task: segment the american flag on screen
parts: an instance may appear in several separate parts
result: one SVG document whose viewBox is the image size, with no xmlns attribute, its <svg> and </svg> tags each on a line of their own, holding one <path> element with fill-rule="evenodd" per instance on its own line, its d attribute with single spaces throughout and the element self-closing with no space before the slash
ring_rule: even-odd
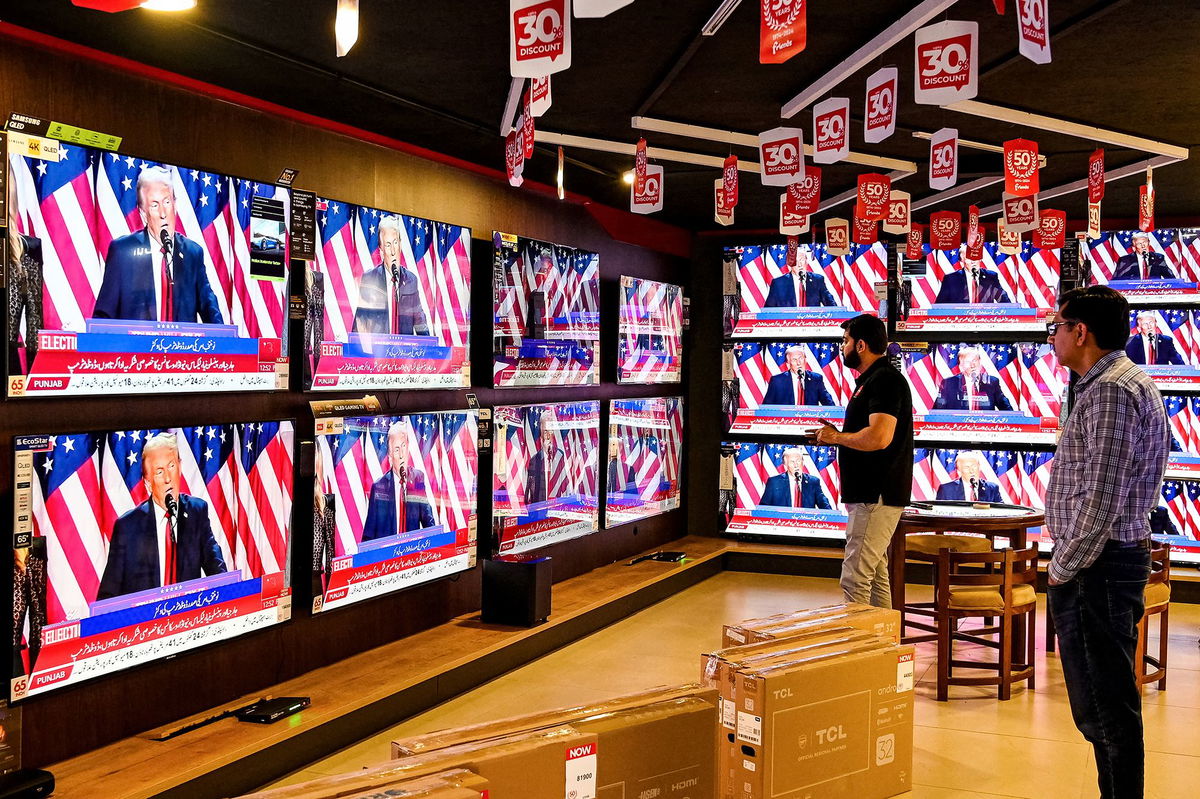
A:
<svg viewBox="0 0 1200 799">
<path fill-rule="evenodd" d="M 1024 452 L 1022 456 L 1023 486 L 1024 505 L 1040 509 L 1045 508 L 1045 498 L 1054 456 L 1053 452 Z"/>
<path fill-rule="evenodd" d="M 1169 447 L 1172 452 L 1178 451 L 1183 452 L 1189 451 L 1193 418 L 1188 398 L 1175 395 L 1164 395 L 1162 399 L 1168 420 L 1171 439 Z"/>
<path fill-rule="evenodd" d="M 632 469 L 641 500 L 650 501 L 660 498 L 667 483 L 662 453 L 662 445 L 655 431 L 642 428 L 631 442 L 632 446 L 624 461 Z"/>
<path fill-rule="evenodd" d="M 1001 450 L 979 452 L 982 456 L 980 464 L 980 479 L 998 485 L 1002 502 L 1021 504 L 1023 497 L 1022 474 L 1022 463 L 1017 453 Z M 978 452 L 973 450 L 938 449 L 932 464 L 932 469 L 935 497 L 937 487 L 961 478 L 957 469 L 957 460 L 959 455 L 966 452 Z"/>
<path fill-rule="evenodd" d="M 734 467 L 737 489 L 736 508 L 741 509 L 752 509 L 758 506 L 765 488 L 766 481 L 770 475 L 761 456 L 762 445 L 744 442 L 737 445 Z"/>
<path fill-rule="evenodd" d="M 1031 308 L 1054 308 L 1058 289 L 1060 268 L 1058 250 L 1040 250 L 1024 241 L 1019 255 L 1009 255 L 1001 252 L 997 242 L 985 242 L 983 250 L 982 267 L 996 273 L 1001 286 L 1012 302 Z M 914 308 L 932 308 L 945 277 L 960 268 L 961 250 L 934 250 L 927 243 L 924 247 L 926 263 L 926 274 L 912 278 Z"/>
<path fill-rule="evenodd" d="M 737 343 L 733 346 L 736 364 L 736 374 L 739 380 L 739 408 L 757 408 L 761 405 L 766 393 L 770 376 L 778 372 L 778 363 L 773 359 L 768 363 L 768 352 L 764 345 L 756 342 Z"/>
<path fill-rule="evenodd" d="M 1193 311 L 1186 309 L 1164 309 L 1154 310 L 1142 309 L 1130 311 L 1130 336 L 1138 335 L 1138 315 L 1144 313 L 1152 313 L 1158 325 L 1158 334 L 1166 336 L 1173 340 L 1176 350 L 1185 363 L 1193 364 L 1200 363 L 1200 317 Z"/>
<path fill-rule="evenodd" d="M 820 481 L 822 490 L 832 506 L 837 507 L 840 503 L 840 471 L 837 461 L 837 447 L 821 446 L 805 446 L 804 472 L 816 476 Z"/>
<path fill-rule="evenodd" d="M 879 242 L 869 245 L 852 245 L 848 254 L 837 259 L 836 266 L 830 270 L 834 276 L 832 290 L 843 306 L 861 312 L 870 312 L 878 308 L 874 292 L 875 283 L 887 282 L 887 257 L 885 244 Z"/>
<path fill-rule="evenodd" d="M 1019 409 L 1023 383 L 1022 368 L 1023 364 L 1018 356 L 1018 348 L 1016 344 L 989 343 L 981 345 L 987 357 L 984 360 L 984 368 L 987 374 L 997 377 L 1013 409 Z"/>
<path fill-rule="evenodd" d="M 927 501 L 935 498 L 938 485 L 935 481 L 935 474 L 934 463 L 937 459 L 936 450 L 929 448 L 914 448 L 914 457 L 912 499 L 920 501 Z"/>
<path fill-rule="evenodd" d="M 844 405 L 853 391 L 855 379 L 852 371 L 845 366 L 842 360 L 839 345 L 832 342 L 775 342 L 767 343 L 747 342 L 734 345 L 736 372 L 739 382 L 739 407 L 753 409 L 761 406 L 766 395 L 770 378 L 787 370 L 786 353 L 791 346 L 801 346 L 804 350 L 806 370 L 820 373 L 823 377 L 825 386 L 837 405 Z"/>
<path fill-rule="evenodd" d="M 667 420 L 667 427 L 664 434 L 663 447 L 664 466 L 667 477 L 675 487 L 679 485 L 681 473 L 681 462 L 683 438 L 683 399 L 678 397 L 669 397 L 665 399 Z"/>
<path fill-rule="evenodd" d="M 1189 427 L 1189 436 L 1188 440 L 1184 445 L 1188 452 L 1200 454 L 1200 396 L 1194 396 L 1190 398 L 1190 408 L 1192 421 Z"/>
<path fill-rule="evenodd" d="M 915 412 L 921 414 L 927 413 L 932 410 L 937 399 L 942 381 L 954 373 L 946 358 L 940 355 L 937 347 L 927 351 L 903 351 L 904 370 L 910 384 Z"/>
<path fill-rule="evenodd" d="M 752 245 L 736 248 L 740 253 L 737 257 L 741 302 L 741 311 L 755 313 L 763 310 L 773 280 L 787 273 L 787 244 L 766 245 Z M 835 265 L 839 259 L 828 254 L 824 245 L 801 245 L 802 251 L 806 248 L 813 255 L 808 267 L 811 273 L 823 276 L 831 293 L 840 303 L 840 277 Z"/>
<path fill-rule="evenodd" d="M 1200 229 L 1191 228 L 1179 230 L 1176 242 L 1167 252 L 1167 263 L 1177 267 L 1176 273 L 1181 279 L 1193 282 L 1200 282 Z"/>
<path fill-rule="evenodd" d="M 52 450 L 33 456 L 37 479 L 33 499 L 35 535 L 47 537 L 49 559 L 48 618 L 50 623 L 87 616 L 89 603 L 94 602 L 104 570 L 113 522 L 149 498 L 141 472 L 142 451 L 148 438 L 161 431 L 175 435 L 181 462 L 179 490 L 208 504 L 210 527 L 228 567 L 241 569 L 244 580 L 283 570 L 286 562 L 292 505 L 292 423 L 273 422 L 52 437 Z"/>
<path fill-rule="evenodd" d="M 1194 505 L 1189 500 L 1189 493 L 1185 481 L 1170 479 L 1164 481 L 1161 494 L 1162 498 L 1162 504 L 1166 507 L 1169 518 L 1181 535 L 1187 535 L 1194 538 L 1196 526 Z"/>
<path fill-rule="evenodd" d="M 1127 230 L 1121 231 L 1102 232 L 1098 238 L 1087 240 L 1088 256 L 1092 266 L 1092 277 L 1095 282 L 1106 283 L 1113 278 L 1119 258 L 1133 251 L 1133 235 L 1142 231 Z M 1148 241 L 1151 252 L 1163 255 L 1166 263 L 1178 276 L 1179 262 L 1183 254 L 1180 248 L 1176 246 L 1177 231 L 1173 229 L 1162 229 L 1148 232 Z"/>
<path fill-rule="evenodd" d="M 1179 533 L 1193 540 L 1200 540 L 1200 481 L 1189 481 L 1184 484 L 1188 499 L 1188 528 L 1179 528 Z"/>
<path fill-rule="evenodd" d="M 1055 418 L 1059 417 L 1069 377 L 1069 371 L 1059 364 L 1051 346 L 1047 344 L 1024 343 L 1018 345 L 1022 364 L 1021 374 L 1022 388 L 1020 394 L 1022 402 L 1022 409 L 1028 416 Z"/>
<path fill-rule="evenodd" d="M 1061 271 L 1061 250 L 1057 248 L 1042 249 L 1033 246 L 1031 242 L 1023 242 L 1019 261 L 1013 265 L 1018 271 L 1018 293 L 1013 295 L 1017 302 L 1031 308 L 1051 309 L 1056 307 L 1059 282 Z M 999 243 L 987 243 L 985 247 L 985 254 L 990 251 L 996 252 L 996 258 L 1005 257 L 998 252 Z"/>
</svg>

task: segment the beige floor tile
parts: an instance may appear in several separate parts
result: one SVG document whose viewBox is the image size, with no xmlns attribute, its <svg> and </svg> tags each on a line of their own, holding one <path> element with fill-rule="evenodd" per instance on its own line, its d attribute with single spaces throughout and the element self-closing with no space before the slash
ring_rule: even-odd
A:
<svg viewBox="0 0 1200 799">
<path fill-rule="evenodd" d="M 976 791 L 1023 797 L 1045 797 L 1076 796 L 1081 789 L 1083 769 L 1087 762 L 1089 747 L 1081 740 L 1077 743 L 1037 740 L 1021 737 L 916 726 L 913 779 L 919 783 L 963 792 Z"/>
<path fill-rule="evenodd" d="M 1146 764 L 1145 799 L 1181 799 L 1190 795 L 1194 796 L 1200 783 L 1200 758 L 1181 755 L 1147 752 Z"/>
<path fill-rule="evenodd" d="M 922 785 L 915 785 L 911 791 L 897 795 L 892 799 L 1022 799 L 1012 794 L 986 793 Z"/>
</svg>

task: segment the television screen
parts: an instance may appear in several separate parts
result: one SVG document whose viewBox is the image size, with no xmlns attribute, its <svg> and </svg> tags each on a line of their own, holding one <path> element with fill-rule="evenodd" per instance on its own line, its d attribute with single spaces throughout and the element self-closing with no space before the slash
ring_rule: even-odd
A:
<svg viewBox="0 0 1200 799">
<path fill-rule="evenodd" d="M 622 275 L 619 325 L 618 382 L 646 384 L 659 383 L 678 383 L 681 379 L 683 313 L 682 290 L 679 286 Z"/>
<path fill-rule="evenodd" d="M 1184 308 L 1168 309 L 1139 307 L 1130 312 L 1130 335 L 1125 348 L 1127 355 L 1147 372 L 1162 391 L 1184 391 L 1200 389 L 1200 312 Z"/>
<path fill-rule="evenodd" d="M 9 223 L 13 230 L 5 272 L 9 288 L 8 395 L 23 396 L 269 390 L 277 389 L 277 367 L 285 361 L 290 195 L 283 187 L 72 144 L 60 144 L 34 157 L 11 148 L 8 160 Z"/>
<path fill-rule="evenodd" d="M 289 420 L 142 430 L 15 437 L 15 490 L 14 651 L 13 698 L 25 698 L 285 621 L 290 617 L 289 560 L 293 488 L 293 424 Z"/>
<path fill-rule="evenodd" d="M 934 250 L 928 245 L 924 246 L 925 258 L 901 261 L 902 296 L 899 304 L 903 309 L 897 322 L 897 330 L 958 331 L 965 327 L 978 331 L 1045 332 L 1044 324 L 1055 312 L 1060 272 L 1059 249 L 1038 249 L 1025 241 L 1018 255 L 1003 254 L 995 241 L 983 244 L 982 259 L 976 260 L 966 257 L 965 250 Z"/>
<path fill-rule="evenodd" d="M 318 613 L 472 568 L 476 558 L 478 458 L 477 445 L 477 414 L 473 410 L 395 415 L 318 419 L 314 501 L 313 611 Z"/>
<path fill-rule="evenodd" d="M 1087 256 L 1090 263 L 1091 281 L 1107 285 L 1124 293 L 1132 305 L 1139 305 L 1184 302 L 1193 303 L 1200 299 L 1197 282 L 1200 277 L 1196 230 L 1163 229 L 1152 231 L 1128 230 L 1104 232 L 1097 238 L 1087 240 Z"/>
<path fill-rule="evenodd" d="M 307 314 L 305 328 L 305 387 L 312 390 L 344 390 L 465 387 L 470 385 L 469 344 L 470 312 L 470 229 L 319 197 L 316 203 L 318 242 L 315 265 L 306 273 Z"/>
<path fill-rule="evenodd" d="M 727 507 L 726 532 L 732 535 L 845 539 L 847 516 L 840 502 L 840 478 L 835 447 L 798 445 L 790 443 L 741 443 L 723 444 L 722 489 L 732 493 L 732 507 Z"/>
<path fill-rule="evenodd" d="M 599 256 L 595 253 L 508 234 L 494 232 L 494 384 L 498 387 L 544 385 L 583 385 L 598 383 L 599 295 Z"/>
<path fill-rule="evenodd" d="M 1164 481 L 1159 506 L 1150 516 L 1153 537 L 1171 544 L 1171 560 L 1186 563 L 1200 563 L 1200 480 L 1192 480 L 1169 478 Z"/>
<path fill-rule="evenodd" d="M 683 425 L 683 400 L 679 397 L 611 401 L 605 520 L 606 527 L 611 527 L 662 513 L 680 507 L 680 474 Z"/>
<path fill-rule="evenodd" d="M 731 432 L 772 435 L 802 435 L 826 421 L 840 427 L 844 417 L 844 408 L 855 386 L 855 374 L 842 363 L 840 343 L 826 341 L 777 341 L 773 342 L 737 342 L 725 345 L 737 391 L 737 402 L 730 428 Z"/>
<path fill-rule="evenodd" d="M 493 517 L 499 554 L 508 555 L 527 551 L 594 532 L 599 529 L 598 485 L 599 454 L 599 401 L 495 407 L 495 440 L 493 458 Z"/>
<path fill-rule="evenodd" d="M 724 250 L 724 268 L 727 274 L 736 279 L 738 302 L 729 309 L 735 317 L 727 322 L 734 338 L 792 337 L 842 338 L 841 322 L 863 313 L 879 314 L 880 303 L 875 287 L 885 288 L 887 279 L 887 252 L 882 242 L 871 245 L 852 245 L 846 256 L 832 256 L 823 244 L 799 245 L 794 265 L 788 266 L 787 244 L 730 247 Z"/>
<path fill-rule="evenodd" d="M 914 408 L 914 431 L 916 439 L 953 441 L 1039 444 L 1054 443 L 1068 378 L 1067 370 L 1059 365 L 1050 346 L 1043 343 L 980 343 L 963 342 L 930 345 L 922 349 L 901 351 L 902 363 L 911 385 Z"/>
</svg>

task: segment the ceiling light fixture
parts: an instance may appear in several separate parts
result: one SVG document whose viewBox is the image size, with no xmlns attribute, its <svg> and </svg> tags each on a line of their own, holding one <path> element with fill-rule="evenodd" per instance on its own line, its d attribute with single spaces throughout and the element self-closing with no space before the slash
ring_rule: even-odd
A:
<svg viewBox="0 0 1200 799">
<path fill-rule="evenodd" d="M 622 174 L 622 178 L 623 182 L 627 185 L 632 185 L 635 179 L 635 175 L 633 170 L 628 170 Z"/>
<path fill-rule="evenodd" d="M 708 21 L 701 29 L 701 34 L 705 36 L 711 36 L 715 34 L 728 19 L 731 14 L 740 4 L 741 0 L 724 0 L 712 15 Z"/>
<path fill-rule="evenodd" d="M 337 9 L 335 21 L 335 38 L 338 58 L 347 55 L 358 39 L 359 33 L 359 0 L 337 0 Z"/>
<path fill-rule="evenodd" d="M 197 0 L 146 0 L 139 5 L 144 9 L 158 11 L 174 12 L 188 10 L 195 7 Z"/>
</svg>

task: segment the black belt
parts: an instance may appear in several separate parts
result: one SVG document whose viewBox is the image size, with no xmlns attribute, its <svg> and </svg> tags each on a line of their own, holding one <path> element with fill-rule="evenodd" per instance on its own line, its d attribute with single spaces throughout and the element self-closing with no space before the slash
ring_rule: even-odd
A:
<svg viewBox="0 0 1200 799">
<path fill-rule="evenodd" d="M 1105 551 L 1143 549 L 1152 549 L 1152 544 L 1151 539 L 1147 538 L 1131 542 L 1122 541 L 1115 539 L 1109 539 L 1104 546 Z"/>
</svg>

